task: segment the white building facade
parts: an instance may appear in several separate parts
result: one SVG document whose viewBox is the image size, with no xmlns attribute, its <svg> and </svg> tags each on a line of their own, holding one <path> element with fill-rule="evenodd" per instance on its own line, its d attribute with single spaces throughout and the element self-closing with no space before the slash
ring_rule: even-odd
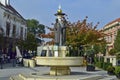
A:
<svg viewBox="0 0 120 80">
<path fill-rule="evenodd" d="M 4 29 L 3 30 L 4 36 L 7 37 L 14 38 L 12 37 L 20 39 L 25 40 L 27 31 L 27 28 L 26 21 L 13 7 L 9 4 L 9 0 L 0 0 L 0 28 Z"/>
<path fill-rule="evenodd" d="M 10 5 L 10 1 L 8 0 L 0 0 L 0 29 L 2 32 L 4 39 L 4 44 L 8 44 L 8 46 L 5 47 L 9 47 L 9 43 L 10 44 L 12 44 L 12 46 L 14 42 L 13 41 L 21 40 L 25 40 L 27 36 L 27 28 L 26 21 L 14 8 Z M 8 38 L 8 42 L 7 40 Z"/>
</svg>

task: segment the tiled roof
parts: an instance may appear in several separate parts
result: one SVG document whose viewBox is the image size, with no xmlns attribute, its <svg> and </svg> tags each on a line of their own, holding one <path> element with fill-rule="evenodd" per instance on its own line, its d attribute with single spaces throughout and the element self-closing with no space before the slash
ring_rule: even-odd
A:
<svg viewBox="0 0 120 80">
<path fill-rule="evenodd" d="M 115 22 L 120 22 L 120 18 L 118 18 L 114 20 L 105 25 L 106 26 L 107 26 Z"/>
</svg>

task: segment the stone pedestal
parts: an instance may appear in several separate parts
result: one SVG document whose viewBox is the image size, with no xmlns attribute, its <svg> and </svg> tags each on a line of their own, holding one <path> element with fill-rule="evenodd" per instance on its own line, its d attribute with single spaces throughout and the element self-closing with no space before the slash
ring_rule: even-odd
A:
<svg viewBox="0 0 120 80">
<path fill-rule="evenodd" d="M 35 67 L 35 61 L 32 59 L 23 59 L 23 65 L 26 67 Z"/>
<path fill-rule="evenodd" d="M 59 75 L 70 75 L 71 70 L 70 69 L 69 67 L 65 66 L 58 66 L 56 67 L 51 67 L 50 71 L 50 75 L 58 76 Z"/>
<path fill-rule="evenodd" d="M 29 65 L 29 60 L 27 59 L 23 59 L 23 63 L 24 67 L 28 67 L 29 66 L 28 63 Z"/>
<path fill-rule="evenodd" d="M 66 57 L 67 52 L 68 50 L 67 51 L 67 46 L 59 46 L 59 57 Z"/>
</svg>

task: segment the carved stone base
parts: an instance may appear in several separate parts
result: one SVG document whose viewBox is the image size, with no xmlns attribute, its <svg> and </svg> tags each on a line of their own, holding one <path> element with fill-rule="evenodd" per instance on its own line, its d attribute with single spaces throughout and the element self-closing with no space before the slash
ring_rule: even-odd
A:
<svg viewBox="0 0 120 80">
<path fill-rule="evenodd" d="M 50 75 L 58 76 L 59 75 L 70 75 L 71 70 L 70 69 L 69 67 L 65 66 L 58 66 L 56 67 L 51 67 L 50 71 Z"/>
</svg>

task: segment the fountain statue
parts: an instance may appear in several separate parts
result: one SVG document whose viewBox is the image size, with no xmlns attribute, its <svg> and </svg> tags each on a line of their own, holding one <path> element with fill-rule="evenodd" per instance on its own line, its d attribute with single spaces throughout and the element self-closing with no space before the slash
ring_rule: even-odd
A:
<svg viewBox="0 0 120 80">
<path fill-rule="evenodd" d="M 70 67 L 74 67 L 83 65 L 83 57 L 69 57 L 65 55 L 69 54 L 69 49 L 66 45 L 66 30 L 67 22 L 65 18 L 65 13 L 63 13 L 61 8 L 60 6 L 56 14 L 54 15 L 57 16 L 55 26 L 54 24 L 55 40 L 55 45 L 45 45 L 37 47 L 37 57 L 34 58 L 34 61 L 32 60 L 33 61 L 29 60 L 30 61 L 26 60 L 23 62 L 28 65 L 29 62 L 29 65 L 33 62 L 35 61 L 36 65 L 38 65 L 49 66 L 50 68 L 49 76 L 50 75 L 51 77 L 51 75 L 55 76 L 62 75 L 70 75 L 71 71 Z M 25 74 L 23 74 L 25 75 L 21 74 L 18 76 L 24 79 L 22 80 L 42 80 L 40 76 L 36 73 L 33 77 L 32 73 L 31 75 L 28 76 L 30 77 L 26 77 L 27 75 Z M 13 80 L 18 80 L 16 79 L 10 79 Z M 46 78 L 45 80 L 50 80 Z"/>
<path fill-rule="evenodd" d="M 61 46 L 65 45 L 66 39 L 66 26 L 67 22 L 64 16 L 65 14 L 66 13 L 62 13 L 62 10 L 60 6 L 59 5 L 59 9 L 55 15 L 56 16 L 57 16 L 56 22 L 54 26 L 55 38 L 55 44 L 59 46 Z"/>
<path fill-rule="evenodd" d="M 36 64 L 40 65 L 44 65 L 52 67 L 50 69 L 50 75 L 70 75 L 71 69 L 70 71 L 70 66 L 81 66 L 83 63 L 83 57 L 68 57 L 65 55 L 69 54 L 69 49 L 67 45 L 66 47 L 66 30 L 67 22 L 65 18 L 65 16 L 66 14 L 62 12 L 62 10 L 60 6 L 59 7 L 59 8 L 56 14 L 54 15 L 57 16 L 55 26 L 54 24 L 55 40 L 55 45 L 51 46 L 46 46 L 42 47 L 42 49 L 44 52 L 39 51 L 41 50 L 41 47 L 38 47 L 38 53 L 42 53 L 38 55 L 43 55 L 43 54 L 46 56 L 42 57 L 36 57 Z M 46 55 L 45 53 L 46 50 Z"/>
</svg>

